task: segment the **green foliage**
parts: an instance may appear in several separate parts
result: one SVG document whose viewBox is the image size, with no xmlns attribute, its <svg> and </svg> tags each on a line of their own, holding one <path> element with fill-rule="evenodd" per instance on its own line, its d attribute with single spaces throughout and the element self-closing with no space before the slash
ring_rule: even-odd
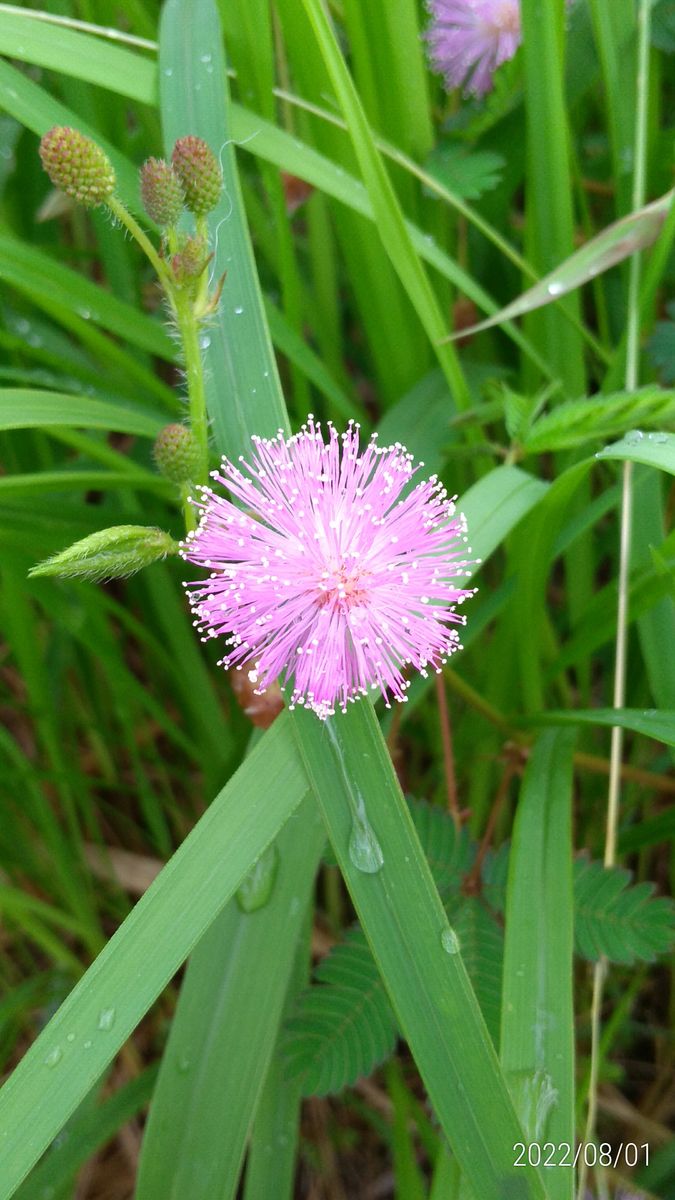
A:
<svg viewBox="0 0 675 1200">
<path fill-rule="evenodd" d="M 464 146 L 455 142 L 445 142 L 435 148 L 425 165 L 426 171 L 460 197 L 473 200 L 494 189 L 499 185 L 505 162 L 504 157 L 491 151 L 468 152 Z"/>
<path fill-rule="evenodd" d="M 651 386 L 631 393 L 623 393 L 563 403 L 545 415 L 538 418 L 522 437 L 522 447 L 525 453 L 532 454 L 573 448 L 591 441 L 602 441 L 617 436 L 632 427 L 663 428 L 675 422 L 675 392 Z"/>
<path fill-rule="evenodd" d="M 578 953 L 593 962 L 603 955 L 613 962 L 628 964 L 638 961 L 649 962 L 669 951 L 675 942 L 675 904 L 666 897 L 653 898 L 654 883 L 630 884 L 631 872 L 618 867 L 606 869 L 599 863 L 580 858 L 575 863 L 575 942 Z"/>
<path fill-rule="evenodd" d="M 301 1080 L 304 1095 L 323 1095 L 336 1092 L 356 1082 L 358 1078 L 369 1074 L 393 1052 L 397 1033 L 396 1022 L 382 981 L 362 930 L 356 926 L 348 932 L 344 941 L 332 949 L 315 972 L 316 983 L 299 998 L 295 1013 L 287 1023 L 287 1034 L 283 1046 L 289 1077 Z"/>
</svg>

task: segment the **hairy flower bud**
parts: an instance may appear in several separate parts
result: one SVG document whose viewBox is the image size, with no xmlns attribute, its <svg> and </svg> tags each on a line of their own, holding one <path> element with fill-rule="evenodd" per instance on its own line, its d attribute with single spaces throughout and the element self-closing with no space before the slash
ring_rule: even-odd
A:
<svg viewBox="0 0 675 1200">
<path fill-rule="evenodd" d="M 159 471 L 167 478 L 177 484 L 187 483 L 194 479 L 199 463 L 198 449 L 191 430 L 183 424 L 174 423 L 166 426 L 157 437 L 153 449 L 153 455 Z"/>
<path fill-rule="evenodd" d="M 207 215 L 218 203 L 222 188 L 222 173 L 217 159 L 205 141 L 198 137 L 190 135 L 179 139 L 175 144 L 172 155 L 172 164 L 182 186 L 187 208 L 197 216 Z"/>
<path fill-rule="evenodd" d="M 151 157 L 143 164 L 140 174 L 140 186 L 142 202 L 149 217 L 162 229 L 176 224 L 183 210 L 184 198 L 180 181 L 172 166 L 164 160 Z"/>
<path fill-rule="evenodd" d="M 32 568 L 29 572 L 30 576 L 55 576 L 63 578 L 77 578 L 98 581 L 127 577 L 139 570 L 178 552 L 179 546 L 168 533 L 156 527 L 134 526 L 115 526 L 95 532 Z"/>
<path fill-rule="evenodd" d="M 42 164 L 50 179 L 55 186 L 84 206 L 93 208 L 103 204 L 113 193 L 116 183 L 115 172 L 107 155 L 92 139 L 70 127 L 55 126 L 42 137 L 39 149 Z"/>
<path fill-rule="evenodd" d="M 176 279 L 180 284 L 191 279 L 197 279 L 202 273 L 205 267 L 208 256 L 206 240 L 199 236 L 187 236 L 181 244 L 179 252 L 172 257 L 172 268 Z"/>
</svg>

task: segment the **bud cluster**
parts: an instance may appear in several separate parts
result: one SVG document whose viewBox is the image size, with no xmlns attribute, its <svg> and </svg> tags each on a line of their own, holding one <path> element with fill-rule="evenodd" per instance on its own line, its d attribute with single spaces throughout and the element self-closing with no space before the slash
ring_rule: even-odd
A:
<svg viewBox="0 0 675 1200">
<path fill-rule="evenodd" d="M 154 443 L 153 456 L 159 471 L 167 478 L 177 484 L 189 483 L 195 479 L 199 466 L 199 452 L 192 431 L 185 425 L 178 423 L 172 423 L 163 428 Z"/>
</svg>

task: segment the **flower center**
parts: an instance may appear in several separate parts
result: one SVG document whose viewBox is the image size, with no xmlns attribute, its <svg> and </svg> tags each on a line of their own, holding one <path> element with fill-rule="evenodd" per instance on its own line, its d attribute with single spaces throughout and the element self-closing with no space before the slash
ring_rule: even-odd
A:
<svg viewBox="0 0 675 1200">
<path fill-rule="evenodd" d="M 319 593 L 318 602 L 319 606 L 323 608 L 327 605 L 338 606 L 344 611 L 364 603 L 367 598 L 367 590 L 363 573 L 357 568 L 350 569 L 343 563 L 331 571 L 326 573 Z"/>
<path fill-rule="evenodd" d="M 493 18 L 488 22 L 493 35 L 505 34 L 519 34 L 521 28 L 519 0 L 503 0 L 496 7 Z"/>
</svg>

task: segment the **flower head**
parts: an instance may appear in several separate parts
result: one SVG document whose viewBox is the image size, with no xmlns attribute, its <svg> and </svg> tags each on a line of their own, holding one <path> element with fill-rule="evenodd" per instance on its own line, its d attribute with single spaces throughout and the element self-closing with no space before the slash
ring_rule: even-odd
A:
<svg viewBox="0 0 675 1200">
<path fill-rule="evenodd" d="M 107 155 L 91 138 L 68 126 L 55 126 L 45 133 L 40 141 L 39 152 L 43 167 L 54 185 L 84 206 L 93 208 L 105 203 L 114 191 L 116 184 L 115 172 Z"/>
<path fill-rule="evenodd" d="M 461 86 L 468 92 L 480 97 L 491 90 L 493 75 L 498 66 L 515 55 L 521 41 L 520 0 L 428 0 L 432 21 L 426 35 L 434 69 L 444 76 L 448 90 Z"/>
<path fill-rule="evenodd" d="M 229 649 L 221 663 L 227 667 L 250 664 L 249 678 L 262 690 L 279 676 L 292 685 L 291 704 L 305 704 L 323 718 L 375 688 L 402 701 L 406 695 L 405 666 L 437 669 L 460 644 L 455 626 L 465 621 L 454 609 L 474 592 L 456 585 L 467 572 L 465 526 L 436 476 L 415 485 L 412 457 L 399 444 L 380 449 L 375 436 L 361 449 L 358 425 L 351 424 L 342 436 L 329 424 L 327 440 L 311 416 L 298 434 L 286 439 L 281 431 L 274 440 L 254 438 L 250 465 L 240 458 L 240 468 L 225 459 L 213 476 L 240 503 L 240 507 L 209 487 L 202 489 L 200 525 L 183 543 L 182 557 L 211 570 L 209 579 L 186 584 L 197 624 L 206 638 L 226 634 Z"/>
<path fill-rule="evenodd" d="M 140 183 L 141 197 L 145 210 L 153 221 L 161 228 L 173 226 L 178 222 L 184 207 L 184 197 L 180 181 L 172 166 L 164 160 L 151 157 L 143 164 L 140 174 Z"/>
<path fill-rule="evenodd" d="M 186 207 L 197 216 L 204 216 L 216 207 L 221 194 L 223 182 L 221 169 L 216 156 L 204 140 L 194 135 L 189 135 L 176 140 L 172 154 L 172 167 L 179 179 L 183 190 Z"/>
</svg>

